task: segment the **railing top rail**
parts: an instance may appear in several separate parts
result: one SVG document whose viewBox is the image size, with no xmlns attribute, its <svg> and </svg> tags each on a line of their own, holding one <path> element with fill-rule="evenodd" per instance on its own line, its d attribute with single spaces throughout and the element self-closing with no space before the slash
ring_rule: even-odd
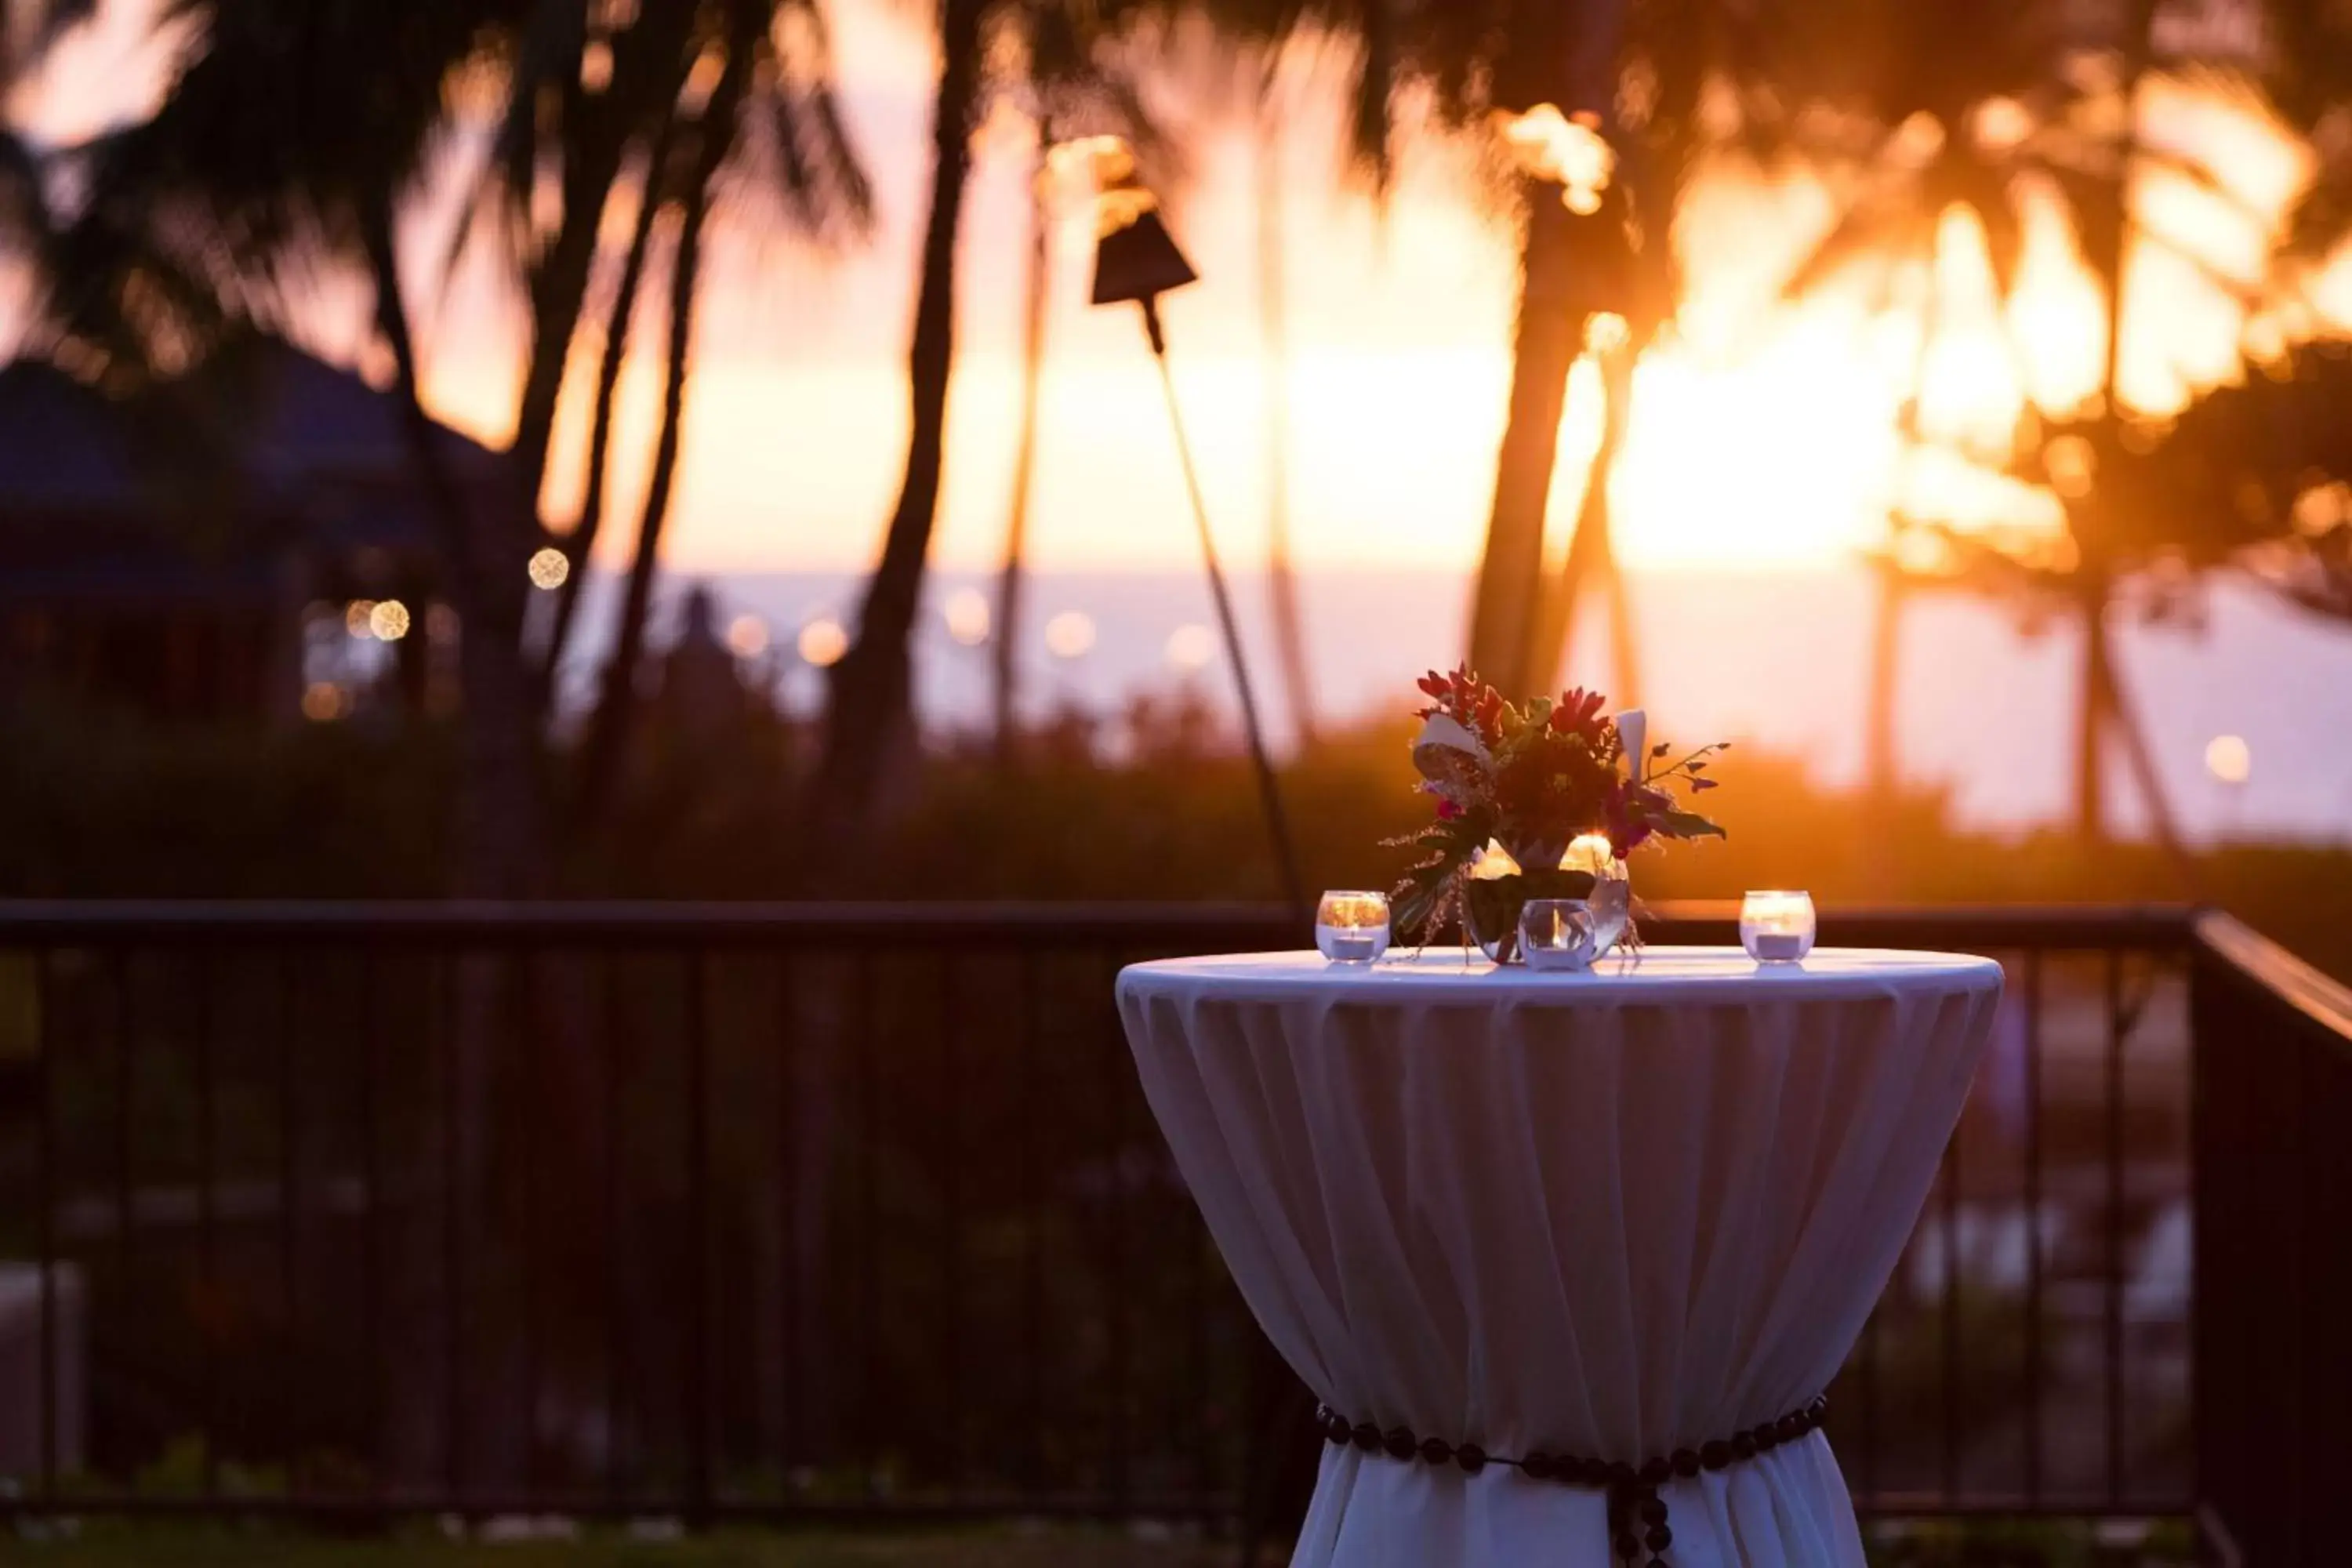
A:
<svg viewBox="0 0 2352 1568">
<path fill-rule="evenodd" d="M 1249 903 L 485 902 L 212 900 L 0 900 L 0 946 L 310 942 L 344 945 L 357 940 L 411 945 L 919 945 L 950 942 L 1004 947 L 1087 944 L 1139 947 L 1171 942 L 1304 945 L 1305 932 L 1281 906 Z M 2189 944 L 2196 911 L 2170 905 L 1830 907 L 1822 915 L 1822 941 L 1843 944 L 1978 948 L 2172 950 Z M 1670 901 L 1650 906 L 1644 923 L 1661 940 L 1736 941 L 1737 904 L 1720 901 Z"/>
<path fill-rule="evenodd" d="M 951 941 L 1012 946 L 1194 941 L 1231 932 L 1265 936 L 1295 929 L 1280 906 L 1240 903 L 841 902 L 293 900 L 0 901 L 0 944 L 249 942 L 348 943 L 357 938 L 415 944 L 637 944 L 641 945 L 875 943 L 919 945 Z"/>
<path fill-rule="evenodd" d="M 2352 1049 L 2352 987 L 2338 982 L 2232 916 L 2210 910 L 2197 918 L 2195 934 L 2202 949 L 2283 1003 L 2308 1017 Z"/>
<path fill-rule="evenodd" d="M 2081 904 L 2010 905 L 1825 905 L 1819 912 L 1820 938 L 1823 944 L 2016 949 L 2179 951 L 2190 945 L 2197 910 L 2187 904 Z M 1644 928 L 1673 940 L 1736 941 L 1739 904 L 1731 900 L 1673 900 L 1649 905 Z"/>
</svg>

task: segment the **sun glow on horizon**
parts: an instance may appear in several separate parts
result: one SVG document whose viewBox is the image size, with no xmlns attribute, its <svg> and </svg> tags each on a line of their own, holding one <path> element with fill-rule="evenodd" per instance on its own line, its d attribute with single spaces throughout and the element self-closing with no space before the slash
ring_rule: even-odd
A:
<svg viewBox="0 0 2352 1568">
<path fill-rule="evenodd" d="M 2100 299 L 2052 193 L 2025 189 L 2020 277 L 2004 306 L 1975 222 L 1947 214 L 1930 263 L 1839 279 L 1801 305 L 1780 300 L 1779 280 L 1832 214 L 1835 192 L 1825 178 L 1733 169 L 1706 180 L 1676 228 L 1688 275 L 1678 321 L 1643 354 L 1612 499 L 1618 556 L 1637 569 L 1821 567 L 1886 547 L 1889 512 L 1969 527 L 2054 531 L 2059 500 L 1998 473 L 2005 446 L 2029 414 L 2079 412 L 2096 393 L 2105 345 Z M 1293 203 L 1287 217 L 1291 344 L 1284 389 L 1293 553 L 1303 567 L 1470 566 L 1481 552 L 1510 379 L 1511 233 L 1473 196 L 1464 161 L 1440 148 L 1404 171 L 1384 225 L 1358 199 Z M 682 570 L 870 567 L 899 477 L 908 428 L 896 319 L 875 322 L 866 347 L 806 353 L 709 325 L 692 384 L 671 561 Z M 2159 416 L 2352 306 L 2352 258 L 2309 279 L 2301 304 L 2251 315 L 2226 283 L 2262 279 L 2309 160 L 2248 101 L 2170 85 L 2150 91 L 2146 114 L 2171 147 L 2230 161 L 2233 203 L 2177 173 L 2145 176 L 2137 201 L 2148 233 L 2127 269 L 2123 393 L 2132 406 Z M 1198 557 L 1162 408 L 1131 312 L 1087 310 L 1085 236 L 1055 252 L 1030 559 L 1048 568 L 1191 567 Z M 1239 565 L 1262 558 L 1267 537 L 1267 385 L 1258 347 L 1250 182 L 1213 149 L 1196 193 L 1171 214 L 1204 279 L 1166 301 L 1175 375 L 1220 544 Z M 949 470 L 932 559 L 950 569 L 991 566 L 1001 552 L 1020 407 L 1018 274 L 999 241 L 968 236 L 966 323 L 950 394 Z M 443 359 L 428 390 L 437 410 L 495 439 L 512 405 L 513 370 L 488 354 Z M 660 390 L 658 354 L 635 354 L 623 379 L 611 503 L 625 521 L 640 492 Z M 1598 430 L 1597 374 L 1588 360 L 1572 379 L 1553 508 L 1554 549 L 1562 545 Z M 977 224 L 1021 216 L 1034 149 L 982 149 Z M 559 522 L 578 509 L 585 409 L 569 396 L 546 508 Z M 1931 449 L 1906 451 L 1900 416 L 1916 373 Z M 635 531 L 607 527 L 600 557 L 609 565 Z M 579 346 L 582 381 L 601 345 Z"/>
</svg>

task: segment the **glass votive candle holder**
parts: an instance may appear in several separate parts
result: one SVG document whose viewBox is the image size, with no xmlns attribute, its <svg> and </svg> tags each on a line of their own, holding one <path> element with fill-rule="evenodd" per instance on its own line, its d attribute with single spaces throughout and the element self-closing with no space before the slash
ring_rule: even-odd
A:
<svg viewBox="0 0 2352 1568">
<path fill-rule="evenodd" d="M 1520 952 L 1525 964 L 1534 970 L 1579 971 L 1589 969 L 1600 950 L 1601 918 L 1586 900 L 1530 900 L 1522 910 L 1519 931 Z"/>
<path fill-rule="evenodd" d="M 1317 944 L 1324 958 L 1337 963 L 1371 963 L 1385 954 L 1391 941 L 1391 917 L 1388 898 L 1375 891 L 1335 890 L 1323 893 L 1317 915 Z"/>
<path fill-rule="evenodd" d="M 1743 899 L 1740 921 L 1741 943 L 1749 956 L 1761 963 L 1801 961 L 1813 949 L 1817 929 L 1817 915 L 1810 894 L 1801 890 L 1749 890 Z"/>
</svg>

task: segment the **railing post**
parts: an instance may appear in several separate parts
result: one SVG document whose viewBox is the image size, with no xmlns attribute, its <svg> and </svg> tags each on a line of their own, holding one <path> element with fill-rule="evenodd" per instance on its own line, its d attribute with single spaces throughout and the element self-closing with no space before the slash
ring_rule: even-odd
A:
<svg viewBox="0 0 2352 1568">
<path fill-rule="evenodd" d="M 689 1303 L 687 1326 L 688 1451 L 688 1521 L 691 1529 L 708 1529 L 714 1515 L 712 1381 L 710 1271 L 711 1260 L 708 986 L 707 964 L 701 951 L 687 956 L 688 1107 Z"/>
<path fill-rule="evenodd" d="M 2196 1425 L 2196 1510 L 2208 1558 L 2283 1568 L 2336 1563 L 2340 1479 L 2352 1453 L 2341 1414 L 2352 1402 L 2352 1348 L 2341 1330 L 2352 1296 L 2344 1240 L 2352 1214 L 2352 992 L 2226 916 L 2201 917 L 2192 960 L 2194 1302 L 2192 1401 Z"/>
<path fill-rule="evenodd" d="M 2201 1527 L 2209 1511 L 2218 1518 L 2229 1509 L 2231 1489 L 2228 1451 L 2215 1443 L 2228 1415 L 2226 1386 L 2217 1376 L 2229 1348 L 2224 1335 L 2230 1303 L 2219 1279 L 2229 1241 L 2219 1221 L 2218 1190 L 2225 1179 L 2224 1155 L 2219 1145 L 2229 1107 L 2226 1093 L 2225 1006 L 2212 957 L 2200 947 L 2190 954 L 2190 1170 L 2192 1246 L 2190 1391 L 2193 1440 L 2191 1494 L 2198 1499 Z M 2211 1562 L 2210 1531 L 2200 1528 Z"/>
</svg>

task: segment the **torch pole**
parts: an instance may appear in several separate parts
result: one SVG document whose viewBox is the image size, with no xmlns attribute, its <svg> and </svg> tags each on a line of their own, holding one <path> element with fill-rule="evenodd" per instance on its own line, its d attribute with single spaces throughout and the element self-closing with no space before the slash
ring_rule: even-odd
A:
<svg viewBox="0 0 2352 1568">
<path fill-rule="evenodd" d="M 1143 322 L 1167 404 L 1177 452 L 1203 555 L 1207 577 L 1227 651 L 1268 828 L 1274 843 L 1285 894 L 1295 917 L 1304 921 L 1308 910 L 1294 844 L 1263 729 L 1225 579 L 1223 573 L 1169 361 L 1164 330 L 1154 295 L 1140 300 Z"/>
</svg>

